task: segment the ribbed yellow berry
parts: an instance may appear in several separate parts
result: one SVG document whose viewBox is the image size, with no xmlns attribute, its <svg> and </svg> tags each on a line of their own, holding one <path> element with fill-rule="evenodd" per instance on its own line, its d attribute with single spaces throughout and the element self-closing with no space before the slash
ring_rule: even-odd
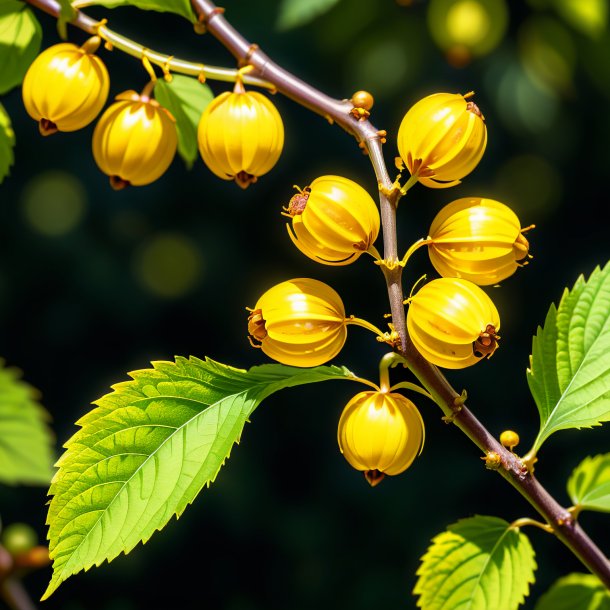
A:
<svg viewBox="0 0 610 610">
<path fill-rule="evenodd" d="M 257 92 L 246 92 L 238 82 L 234 92 L 225 92 L 214 99 L 206 108 L 201 117 L 198 128 L 198 143 L 201 156 L 208 168 L 217 176 L 226 180 L 234 180 L 240 187 L 245 188 L 272 169 L 280 157 L 283 148 L 284 132 L 282 119 L 272 102 L 262 94 Z"/>
<path fill-rule="evenodd" d="M 317 280 L 305 278 L 297 278 L 277 284 L 262 295 L 258 300 L 248 319 L 248 329 L 254 345 L 259 345 L 264 353 L 273 359 L 284 364 L 302 367 L 311 367 L 325 363 L 338 354 L 345 342 L 347 334 L 344 304 L 339 295 L 329 286 Z"/>
<path fill-rule="evenodd" d="M 41 135 L 49 135 L 58 131 L 70 132 L 84 127 L 94 120 L 106 103 L 109 89 L 109 74 L 101 59 L 93 54 L 101 42 L 98 37 L 93 37 L 80 47 L 70 43 L 61 43 L 48 48 L 39 55 L 30 66 L 24 78 L 22 92 L 25 109 L 31 117 L 39 122 L 39 127 Z"/>
<path fill-rule="evenodd" d="M 469 280 L 479 285 L 490 285 L 498 283 L 513 274 L 517 268 L 527 263 L 529 244 L 523 233 L 532 227 L 522 229 L 518 217 L 508 206 L 494 200 L 482 198 L 463 198 L 454 201 L 442 208 L 433 221 L 430 230 L 428 244 L 430 260 L 439 274 L 445 277 L 458 277 Z"/>
<path fill-rule="evenodd" d="M 424 98 L 411 107 L 403 119 L 399 129 L 397 142 L 400 155 L 412 176 L 417 177 L 422 184 L 434 188 L 444 188 L 456 185 L 477 166 L 485 150 L 487 139 L 487 134 L 483 116 L 474 102 L 468 100 L 473 93 L 463 95 L 459 94 L 437 93 Z"/>
<path fill-rule="evenodd" d="M 318 178 L 291 199 L 286 211 L 292 218 L 292 227 L 287 223 L 288 232 L 294 244 L 303 254 L 320 263 L 331 265 L 345 265 L 354 261 L 364 252 L 369 251 L 374 257 L 377 253 L 373 246 L 380 230 L 380 218 L 376 204 L 366 190 L 355 182 L 346 178 L 331 175 Z"/>
<path fill-rule="evenodd" d="M 344 408 L 338 426 L 338 441 L 340 450 L 351 466 L 358 470 L 363 471 L 367 480 L 371 485 L 375 485 L 381 481 L 384 475 L 396 475 L 406 470 L 423 449 L 425 433 L 423 420 L 416 406 L 410 400 L 398 393 L 388 393 L 377 391 L 365 391 L 354 396 Z"/>
<path fill-rule="evenodd" d="M 427 283 L 411 298 L 407 315 L 407 328 L 412 341 L 420 353 L 429 361 L 438 366 L 453 369 L 460 369 L 474 364 L 485 357 L 489 358 L 497 348 L 498 332 L 500 325 L 499 315 L 495 306 L 487 294 L 471 281 L 455 278 L 438 278 Z"/>
<path fill-rule="evenodd" d="M 169 112 L 146 94 L 139 95 L 134 91 L 127 91 L 115 97 L 117 101 L 108 108 L 97 123 L 93 136 L 93 154 L 98 167 L 110 177 L 111 184 L 116 190 L 129 185 L 139 186 L 151 183 L 157 179 L 167 170 L 175 155 L 178 141 L 175 120 Z"/>
</svg>

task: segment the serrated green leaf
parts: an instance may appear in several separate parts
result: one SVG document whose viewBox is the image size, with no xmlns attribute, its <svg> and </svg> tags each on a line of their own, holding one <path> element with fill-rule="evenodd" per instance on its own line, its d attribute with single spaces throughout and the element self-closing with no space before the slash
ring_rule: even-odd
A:
<svg viewBox="0 0 610 610">
<path fill-rule="evenodd" d="M 0 96 L 21 83 L 28 68 L 39 52 L 42 35 L 41 26 L 33 13 L 24 3 L 17 0 L 0 0 Z"/>
<path fill-rule="evenodd" d="M 558 307 L 552 305 L 547 315 L 543 328 L 539 328 L 534 338 L 527 377 L 529 386 L 540 415 L 540 431 L 531 450 L 534 454 L 549 436 L 558 430 L 596 426 L 610 419 L 610 263 L 602 269 L 596 268 L 587 281 L 581 275 L 570 291 L 566 289 Z"/>
<path fill-rule="evenodd" d="M 15 144 L 15 135 L 11 125 L 10 117 L 1 103 L 0 106 L 0 185 L 4 179 L 10 172 L 10 168 L 14 162 L 14 155 L 13 151 Z"/>
<path fill-rule="evenodd" d="M 419 577 L 413 593 L 420 596 L 416 604 L 425 610 L 515 610 L 529 593 L 529 585 L 534 582 L 535 555 L 528 538 L 504 520 L 488 516 L 477 516 L 457 521 L 434 538 L 417 572 Z"/>
<path fill-rule="evenodd" d="M 573 573 L 565 577 L 558 579 L 544 595 L 537 602 L 534 610 L 610 610 L 610 594 L 597 577 L 591 574 Z"/>
<path fill-rule="evenodd" d="M 21 379 L 21 372 L 13 368 L 5 368 L 4 361 L 0 360 L 0 482 L 5 484 L 48 485 L 51 480 L 52 473 L 54 437 L 48 426 L 49 415 L 37 401 L 39 393 Z"/>
<path fill-rule="evenodd" d="M 190 170 L 198 154 L 197 132 L 199 121 L 204 110 L 215 96 L 206 84 L 202 84 L 196 78 L 175 74 L 170 82 L 160 78 L 155 85 L 155 96 L 159 103 L 170 111 L 176 120 L 178 136 L 178 152 Z"/>
<path fill-rule="evenodd" d="M 610 512 L 610 452 L 586 458 L 575 468 L 567 484 L 567 489 L 573 504 L 581 509 L 594 510 L 602 512 Z"/>
<path fill-rule="evenodd" d="M 179 517 L 204 486 L 213 482 L 253 411 L 265 397 L 283 388 L 333 379 L 354 378 L 347 369 L 327 366 L 305 369 L 273 364 L 254 367 L 247 371 L 230 367 L 213 361 L 178 357 L 175 362 L 153 362 L 153 368 L 130 373 L 132 380 L 112 386 L 114 391 L 95 402 L 96 407 L 76 423 L 82 427 L 65 445 L 66 451 L 58 462 L 59 470 L 53 479 L 48 517 L 50 550 L 54 570 L 51 582 L 43 598 L 47 598 L 67 577 L 131 550 L 140 542 L 146 542 L 156 530 L 162 529 L 174 514 Z"/>
<path fill-rule="evenodd" d="M 184 17 L 194 23 L 198 20 L 191 6 L 190 0 L 75 0 L 71 3 L 73 7 L 79 9 L 89 6 L 103 6 L 110 9 L 122 6 L 132 6 L 144 10 L 149 10 L 161 12 L 169 12 L 177 14 Z"/>
<path fill-rule="evenodd" d="M 287 30 L 301 26 L 314 20 L 314 19 L 330 10 L 340 0 L 282 0 L 276 25 L 279 30 Z"/>
<path fill-rule="evenodd" d="M 592 38 L 597 38 L 605 31 L 608 21 L 608 7 L 607 0 L 553 0 L 553 4 L 558 13 L 562 16 L 565 21 L 578 30 Z"/>
</svg>

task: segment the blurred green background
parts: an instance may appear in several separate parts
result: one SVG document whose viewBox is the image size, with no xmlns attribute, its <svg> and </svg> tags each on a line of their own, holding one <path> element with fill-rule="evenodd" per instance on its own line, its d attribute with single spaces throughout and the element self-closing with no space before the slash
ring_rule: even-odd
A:
<svg viewBox="0 0 610 610">
<path fill-rule="evenodd" d="M 280 213 L 297 184 L 304 186 L 321 174 L 339 174 L 357 180 L 374 194 L 377 188 L 367 158 L 345 132 L 279 95 L 273 98 L 285 122 L 286 148 L 276 168 L 245 191 L 215 178 L 200 160 L 190 172 L 179 158 L 154 185 L 114 192 L 94 164 L 89 146 L 93 128 L 43 139 L 23 108 L 19 89 L 2 98 L 13 120 L 17 141 L 15 167 L 0 188 L 0 356 L 23 369 L 26 380 L 41 390 L 60 446 L 75 432 L 74 422 L 129 371 L 178 355 L 206 356 L 245 368 L 267 360 L 248 345 L 245 308 L 276 281 L 307 275 L 330 283 L 343 297 L 347 311 L 382 326 L 388 307 L 381 273 L 366 257 L 346 268 L 325 268 L 302 256 L 290 243 Z M 356 89 L 371 90 L 376 100 L 371 121 L 389 134 L 385 152 L 389 168 L 397 154 L 394 135 L 408 106 L 429 93 L 476 91 L 476 101 L 487 119 L 489 143 L 482 163 L 459 187 L 434 192 L 417 185 L 399 205 L 400 250 L 427 233 L 432 218 L 445 203 L 465 195 L 495 198 L 513 207 L 524 225 L 537 224 L 530 236 L 533 263 L 490 292 L 502 316 L 501 346 L 491 361 L 447 375 L 458 391 L 467 387 L 471 408 L 495 435 L 508 427 L 519 431 L 525 452 L 537 433 L 538 416 L 524 377 L 533 334 L 564 287 L 608 260 L 610 252 L 606 215 L 610 125 L 610 37 L 605 0 L 498 0 L 378 1 L 342 0 L 311 22 L 290 29 L 290 15 L 278 21 L 281 2 L 225 0 L 226 16 L 241 32 L 284 67 L 334 97 L 349 98 Z M 126 557 L 70 579 L 42 607 L 51 610 L 137 610 L 167 608 L 235 610 L 333 608 L 415 608 L 414 574 L 430 539 L 455 520 L 475 514 L 496 515 L 509 521 L 535 513 L 498 475 L 485 470 L 477 449 L 456 429 L 442 423 L 440 409 L 418 397 L 428 436 L 423 454 L 407 472 L 372 489 L 345 461 L 337 449 L 336 427 L 342 407 L 358 388 L 329 383 L 276 394 L 260 406 L 216 481 L 181 518 Z M 211 65 L 235 65 L 213 37 L 193 35 L 191 26 L 181 18 L 127 9 L 90 9 L 86 12 L 151 48 Z M 536 474 L 561 503 L 568 503 L 564 481 L 584 456 L 609 451 L 610 431 L 602 428 L 558 433 L 542 448 Z M 538 556 L 538 578 L 526 608 L 559 576 L 582 567 L 560 543 L 538 530 L 528 531 Z M 4 522 L 29 521 L 44 539 L 45 489 L 0 487 L 0 513 Z M 350 328 L 348 343 L 335 362 L 375 381 L 383 348 L 361 329 Z M 148 78 L 140 63 L 117 52 L 100 51 L 111 73 L 111 93 L 141 88 Z M 586 513 L 581 521 L 606 553 L 610 553 L 608 516 Z M 413 257 L 405 274 L 405 291 L 432 269 L 423 250 Z M 50 572 L 42 570 L 25 581 L 35 599 L 43 592 Z M 44 27 L 43 47 L 58 42 L 54 19 L 38 13 Z M 70 28 L 70 40 L 82 43 L 87 35 Z M 216 94 L 228 87 L 210 81 Z"/>
</svg>

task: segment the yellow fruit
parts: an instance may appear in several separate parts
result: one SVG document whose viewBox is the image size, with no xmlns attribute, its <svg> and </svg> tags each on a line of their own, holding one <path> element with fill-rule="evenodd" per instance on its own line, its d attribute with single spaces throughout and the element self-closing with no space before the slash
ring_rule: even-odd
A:
<svg viewBox="0 0 610 610">
<path fill-rule="evenodd" d="M 503 446 L 507 447 L 511 451 L 519 444 L 520 440 L 519 435 L 515 432 L 511 430 L 506 430 L 501 433 L 500 437 L 500 441 Z"/>
<path fill-rule="evenodd" d="M 410 400 L 398 393 L 388 393 L 377 391 L 365 391 L 354 396 L 345 407 L 341 416 L 338 427 L 338 441 L 340 450 L 351 466 L 358 470 L 363 471 L 369 483 L 374 486 L 381 481 L 384 475 L 396 475 L 406 470 L 423 449 L 425 433 L 423 420 L 416 406 Z"/>
<path fill-rule="evenodd" d="M 365 110 L 370 111 L 374 104 L 374 100 L 373 96 L 368 91 L 360 90 L 352 95 L 351 101 L 355 108 L 361 108 Z"/>
<path fill-rule="evenodd" d="M 24 78 L 22 92 L 24 105 L 29 115 L 39 122 L 39 128 L 42 135 L 49 135 L 58 131 L 70 132 L 84 127 L 94 120 L 106 103 L 109 89 L 109 75 L 101 59 L 93 54 L 101 42 L 99 37 L 92 37 L 81 48 L 71 43 L 61 43 L 48 48 L 39 55 L 30 66 Z"/>
<path fill-rule="evenodd" d="M 487 134 L 483 116 L 474 102 L 470 101 L 471 93 L 465 95 L 444 93 L 437 93 L 424 98 L 411 107 L 403 119 L 399 129 L 397 142 L 400 155 L 412 176 L 424 185 L 434 188 L 444 188 L 456 185 L 477 166 L 485 150 L 487 139 Z"/>
<path fill-rule="evenodd" d="M 284 364 L 302 367 L 311 367 L 325 363 L 338 354 L 345 342 L 347 335 L 344 305 L 340 297 L 331 287 L 317 280 L 305 278 L 298 278 L 277 284 L 262 295 L 257 302 L 248 319 L 248 329 L 254 343 L 262 348 L 263 352 L 273 359 Z"/>
<path fill-rule="evenodd" d="M 442 277 L 457 277 L 469 280 L 479 285 L 490 285 L 498 283 L 513 274 L 517 268 L 527 263 L 529 244 L 523 233 L 532 227 L 522 229 L 518 217 L 509 207 L 497 201 L 481 198 L 461 198 L 445 206 L 433 220 L 427 242 L 431 262 Z"/>
<path fill-rule="evenodd" d="M 246 188 L 260 176 L 271 170 L 278 160 L 282 152 L 284 139 L 284 130 L 281 117 L 274 105 L 267 97 L 257 92 L 246 92 L 238 81 L 234 92 L 225 92 L 214 99 L 206 108 L 201 117 L 198 128 L 198 143 L 201 156 L 204 162 L 215 175 L 226 180 L 234 180 L 241 188 Z"/>
<path fill-rule="evenodd" d="M 366 190 L 353 181 L 342 177 L 329 175 L 318 178 L 302 191 L 293 197 L 285 210 L 292 219 L 292 228 L 287 224 L 288 232 L 294 244 L 303 254 L 320 263 L 331 265 L 346 265 L 356 260 L 365 251 L 378 258 L 379 256 L 373 244 L 379 234 L 380 218 L 376 204 Z"/>
<path fill-rule="evenodd" d="M 407 327 L 410 337 L 418 351 L 430 362 L 438 366 L 453 369 L 464 368 L 492 355 L 497 347 L 498 331 L 500 327 L 499 315 L 492 301 L 484 291 L 472 282 L 456 278 L 439 278 L 432 281 L 422 287 L 410 300 L 407 316 Z"/>
<path fill-rule="evenodd" d="M 129 185 L 139 186 L 148 184 L 156 180 L 167 170 L 175 155 L 178 143 L 175 121 L 171 114 L 155 100 L 150 98 L 145 89 L 141 96 L 134 91 L 127 91 L 116 97 L 117 101 L 108 108 L 97 123 L 93 136 L 93 154 L 98 167 L 110 177 L 111 184 L 116 190 Z"/>
</svg>

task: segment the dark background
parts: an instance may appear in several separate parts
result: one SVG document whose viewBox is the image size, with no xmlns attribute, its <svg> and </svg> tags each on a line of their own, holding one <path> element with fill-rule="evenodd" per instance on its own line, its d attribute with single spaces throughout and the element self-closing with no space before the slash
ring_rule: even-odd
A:
<svg viewBox="0 0 610 610">
<path fill-rule="evenodd" d="M 129 371 L 178 355 L 206 356 L 243 368 L 268 361 L 246 341 L 246 307 L 275 282 L 304 275 L 328 282 L 342 295 L 347 311 L 382 326 L 388 308 L 382 275 L 367 257 L 346 268 L 323 267 L 302 256 L 288 240 L 279 208 L 293 195 L 292 184 L 306 185 L 321 174 L 337 174 L 356 179 L 373 194 L 377 187 L 368 160 L 345 132 L 279 95 L 273 98 L 285 122 L 286 147 L 277 167 L 245 191 L 215 178 L 199 160 L 190 172 L 179 158 L 155 184 L 114 193 L 91 157 L 92 128 L 42 139 L 15 89 L 2 100 L 13 119 L 17 139 L 16 164 L 0 189 L 0 352 L 9 364 L 22 368 L 26 380 L 40 389 L 60 446 L 75 432 L 74 422 Z M 553 10 L 553 2 L 511 3 L 508 27 L 497 48 L 461 67 L 433 42 L 427 18 L 428 3 L 346 0 L 309 25 L 284 32 L 274 27 L 279 3 L 225 1 L 228 19 L 281 65 L 332 96 L 348 99 L 359 88 L 374 93 L 373 124 L 389 131 L 385 159 L 392 168 L 398 124 L 410 105 L 428 93 L 476 91 L 476 100 L 487 120 L 489 143 L 482 163 L 460 186 L 442 192 L 415 186 L 398 210 L 401 250 L 427 233 L 430 221 L 444 204 L 462 196 L 486 196 L 512 205 L 524 225 L 537 223 L 530 237 L 533 262 L 491 293 L 502 316 L 501 347 L 490 362 L 446 374 L 457 389 L 467 388 L 472 409 L 495 435 L 508 427 L 520 432 L 524 453 L 535 439 L 539 419 L 525 377 L 532 336 L 548 308 L 577 277 L 608 261 L 607 195 L 610 75 L 610 36 L 604 27 L 593 37 Z M 181 518 L 128 556 L 70 579 L 42 607 L 51 610 L 143 610 L 153 607 L 230 610 L 330 608 L 415 608 L 414 574 L 430 539 L 455 520 L 477 514 L 494 515 L 509 520 L 536 514 L 499 476 L 484 469 L 478 450 L 456 429 L 442 423 L 439 408 L 416 397 L 426 423 L 427 443 L 423 453 L 407 472 L 371 489 L 337 450 L 336 427 L 341 409 L 356 389 L 340 382 L 283 391 L 262 403 L 218 479 Z M 150 48 L 210 64 L 233 66 L 233 61 L 211 36 L 195 37 L 189 24 L 178 17 L 123 9 L 86 11 Z M 543 446 L 536 474 L 561 503 L 569 504 L 564 482 L 583 457 L 609 450 L 607 428 L 557 433 Z M 527 608 L 559 576 L 583 568 L 557 540 L 533 528 L 527 531 L 537 552 L 538 573 Z M 45 489 L 1 487 L 0 510 L 4 523 L 27 521 L 45 538 Z M 345 347 L 335 362 L 375 381 L 383 349 L 366 331 L 352 327 Z M 118 52 L 100 51 L 111 73 L 111 95 L 145 86 L 147 75 L 137 61 Z M 580 520 L 606 553 L 610 553 L 607 516 L 585 513 Z M 405 290 L 431 268 L 423 251 L 414 256 L 405 273 Z M 51 570 L 28 576 L 27 585 L 35 599 L 44 591 Z M 39 13 L 44 29 L 43 47 L 58 42 L 54 20 Z M 80 44 L 87 36 L 71 28 L 69 37 Z M 210 82 L 215 94 L 227 89 L 225 84 Z"/>
</svg>

